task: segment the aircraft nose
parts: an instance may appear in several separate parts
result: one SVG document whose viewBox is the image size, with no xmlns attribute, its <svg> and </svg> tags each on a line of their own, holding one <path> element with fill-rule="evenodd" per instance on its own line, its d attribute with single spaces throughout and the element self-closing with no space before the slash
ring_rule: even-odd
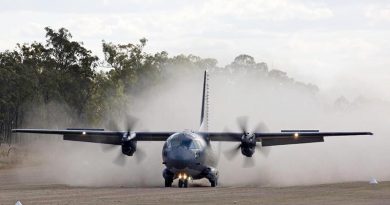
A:
<svg viewBox="0 0 390 205">
<path fill-rule="evenodd" d="M 191 151 L 185 148 L 179 147 L 179 148 L 172 150 L 168 153 L 167 154 L 167 164 L 175 168 L 179 169 L 183 169 L 189 166 L 192 161 L 193 161 L 194 157 L 194 153 Z"/>
</svg>

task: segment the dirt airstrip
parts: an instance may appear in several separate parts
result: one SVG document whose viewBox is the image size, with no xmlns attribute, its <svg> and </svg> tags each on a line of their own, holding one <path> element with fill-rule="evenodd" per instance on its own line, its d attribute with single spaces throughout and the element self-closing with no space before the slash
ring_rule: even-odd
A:
<svg viewBox="0 0 390 205">
<path fill-rule="evenodd" d="M 359 182 L 319 185 L 287 187 L 222 187 L 212 188 L 198 184 L 186 189 L 182 189 L 175 187 L 170 188 L 154 187 L 76 187 L 50 183 L 50 175 L 45 175 L 33 167 L 9 167 L 0 169 L 0 204 L 3 205 L 15 204 L 19 199 L 24 205 L 35 204 L 135 204 L 322 204 L 326 205 L 333 204 L 390 204 L 390 182 L 381 182 L 376 185 L 371 185 L 366 182 Z"/>
</svg>

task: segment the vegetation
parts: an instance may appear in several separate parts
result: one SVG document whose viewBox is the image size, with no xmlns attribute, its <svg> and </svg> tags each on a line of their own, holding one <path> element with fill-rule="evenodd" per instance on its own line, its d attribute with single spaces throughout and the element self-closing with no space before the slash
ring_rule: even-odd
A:
<svg viewBox="0 0 390 205">
<path fill-rule="evenodd" d="M 11 138 L 11 129 L 24 125 L 26 112 L 32 109 L 38 109 L 36 118 L 45 121 L 50 121 L 50 112 L 47 105 L 53 102 L 58 102 L 67 106 L 63 107 L 85 125 L 93 125 L 99 123 L 103 115 L 112 108 L 127 102 L 125 97 L 131 94 L 135 94 L 163 82 L 170 69 L 179 68 L 183 70 L 208 69 L 213 72 L 221 72 L 232 74 L 239 72 L 255 72 L 265 78 L 273 78 L 291 84 L 303 87 L 311 92 L 317 92 L 317 86 L 296 82 L 285 73 L 278 70 L 269 70 L 266 63 L 256 63 L 253 57 L 246 55 L 238 55 L 231 64 L 224 67 L 218 67 L 216 59 L 202 58 L 192 55 L 181 55 L 170 57 L 167 52 L 147 53 L 143 50 L 148 40 L 142 38 L 138 44 L 122 44 L 102 43 L 104 57 L 102 61 L 79 42 L 72 41 L 72 35 L 67 29 L 63 28 L 56 30 L 46 27 L 46 43 L 34 42 L 30 44 L 17 44 L 16 49 L 0 52 L 0 142 L 13 143 L 16 139 Z M 109 67 L 109 71 L 105 71 L 99 67 Z"/>
</svg>

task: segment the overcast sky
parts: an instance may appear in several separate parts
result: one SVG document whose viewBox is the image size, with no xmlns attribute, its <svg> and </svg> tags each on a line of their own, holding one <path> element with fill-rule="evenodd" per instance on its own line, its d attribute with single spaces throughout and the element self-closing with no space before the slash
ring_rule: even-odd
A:
<svg viewBox="0 0 390 205">
<path fill-rule="evenodd" d="M 0 0 L 0 50 L 13 49 L 18 42 L 44 41 L 44 27 L 49 26 L 55 29 L 62 27 L 68 28 L 77 41 L 81 41 L 98 56 L 102 56 L 101 43 L 103 39 L 109 42 L 120 43 L 134 42 L 145 36 L 148 40 L 147 51 L 154 52 L 165 50 L 171 55 L 184 54 L 194 54 L 203 57 L 217 58 L 220 66 L 228 64 L 238 55 L 243 53 L 251 55 L 259 62 L 265 61 L 271 68 L 283 70 L 298 80 L 315 83 L 325 92 L 352 97 L 361 95 L 379 97 L 390 100 L 390 1 L 298 1 L 276 0 L 263 1 L 239 0 L 174 1 L 160 0 L 69 0 L 65 1 L 47 0 Z"/>
</svg>

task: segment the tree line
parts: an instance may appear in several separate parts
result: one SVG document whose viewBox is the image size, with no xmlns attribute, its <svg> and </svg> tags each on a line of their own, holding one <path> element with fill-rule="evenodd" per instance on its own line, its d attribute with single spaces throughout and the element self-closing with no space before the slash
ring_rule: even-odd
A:
<svg viewBox="0 0 390 205">
<path fill-rule="evenodd" d="M 183 70 L 203 70 L 207 69 L 213 72 L 232 74 L 239 72 L 254 72 L 263 77 L 277 79 L 290 85 L 299 86 L 313 93 L 317 92 L 318 88 L 314 85 L 298 82 L 288 76 L 285 72 L 278 70 L 269 70 L 265 62 L 257 63 L 252 56 L 243 54 L 236 57 L 231 64 L 221 67 L 217 66 L 217 60 L 210 58 L 203 58 L 193 55 L 179 55 L 170 57 L 166 51 L 150 53 L 144 51 L 147 41 L 141 38 L 137 44 L 115 44 L 103 41 L 102 48 L 105 59 L 100 59 L 84 46 L 82 42 L 73 41 L 71 33 L 67 29 L 63 28 L 56 30 L 46 27 L 46 43 L 37 42 L 17 44 L 15 50 L 6 50 L 0 53 L 0 142 L 14 143 L 19 140 L 11 137 L 11 129 L 23 126 L 26 122 L 26 113 L 33 109 L 40 108 L 35 112 L 37 119 L 49 121 L 50 113 L 45 105 L 55 102 L 66 104 L 66 109 L 85 125 L 93 126 L 100 123 L 105 113 L 116 107 L 128 102 L 125 97 L 129 94 L 135 94 L 164 82 L 170 69 L 177 68 Z"/>
</svg>

